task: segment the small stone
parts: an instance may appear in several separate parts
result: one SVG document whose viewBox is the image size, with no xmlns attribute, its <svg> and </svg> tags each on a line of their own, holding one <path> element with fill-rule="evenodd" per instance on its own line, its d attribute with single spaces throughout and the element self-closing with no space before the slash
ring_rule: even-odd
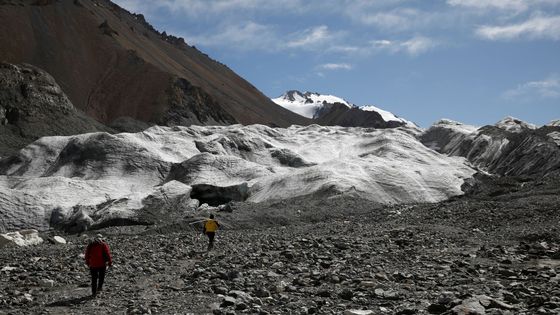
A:
<svg viewBox="0 0 560 315">
<path fill-rule="evenodd" d="M 229 296 L 225 296 L 221 305 L 223 307 L 234 306 L 237 302 L 237 300 L 233 297 Z"/>
<path fill-rule="evenodd" d="M 248 308 L 247 304 L 246 304 L 242 302 L 237 304 L 236 305 L 235 309 L 238 310 L 244 310 Z"/>
<path fill-rule="evenodd" d="M 431 314 L 441 314 L 447 311 L 447 309 L 446 305 L 438 304 L 430 304 L 427 309 L 427 311 Z"/>
<path fill-rule="evenodd" d="M 214 293 L 218 294 L 222 294 L 223 295 L 227 294 L 228 290 L 227 288 L 220 286 L 215 286 L 212 288 Z"/>
<path fill-rule="evenodd" d="M 417 313 L 417 310 L 413 308 L 406 308 L 401 310 L 396 313 L 398 315 L 412 315 Z"/>
<path fill-rule="evenodd" d="M 285 257 L 286 257 L 286 258 L 291 260 L 292 259 L 295 257 L 292 251 L 285 251 L 280 254 Z"/>
<path fill-rule="evenodd" d="M 352 310 L 346 310 L 344 313 L 344 315 L 372 315 L 375 313 L 371 310 L 356 310 L 350 309 Z"/>
<path fill-rule="evenodd" d="M 262 297 L 263 298 L 268 297 L 270 296 L 270 292 L 267 290 L 263 288 L 259 288 L 255 291 L 254 295 L 258 297 Z"/>
<path fill-rule="evenodd" d="M 346 300 L 351 300 L 353 298 L 354 294 L 351 290 L 347 289 L 344 289 L 343 291 L 339 293 L 339 297 Z"/>
<path fill-rule="evenodd" d="M 281 293 L 284 292 L 287 286 L 287 283 L 283 281 L 281 281 L 275 285 L 273 289 L 273 291 L 277 293 Z"/>
<path fill-rule="evenodd" d="M 368 288 L 375 287 L 378 283 L 374 281 L 364 281 L 360 282 L 360 287 L 364 288 Z"/>
<path fill-rule="evenodd" d="M 384 273 L 376 273 L 375 276 L 376 279 L 384 281 L 389 281 L 389 280 L 388 276 Z"/>
<path fill-rule="evenodd" d="M 39 285 L 43 287 L 54 287 L 54 280 L 46 279 L 42 279 L 39 281 Z"/>
<path fill-rule="evenodd" d="M 510 277 L 517 276 L 517 273 L 509 269 L 504 269 L 506 268 L 502 269 L 501 269 L 498 271 L 500 275 L 507 277 Z"/>
<path fill-rule="evenodd" d="M 33 301 L 32 295 L 28 293 L 25 293 L 23 296 L 25 300 L 30 302 Z"/>
<path fill-rule="evenodd" d="M 334 244 L 335 247 L 340 250 L 346 250 L 350 248 L 349 245 L 341 242 L 338 242 Z"/>
<path fill-rule="evenodd" d="M 324 297 L 331 297 L 331 292 L 328 290 L 321 290 L 317 292 L 317 296 Z"/>
<path fill-rule="evenodd" d="M 284 263 L 282 262 L 276 262 L 272 264 L 271 267 L 273 269 L 282 269 L 284 267 Z"/>
</svg>

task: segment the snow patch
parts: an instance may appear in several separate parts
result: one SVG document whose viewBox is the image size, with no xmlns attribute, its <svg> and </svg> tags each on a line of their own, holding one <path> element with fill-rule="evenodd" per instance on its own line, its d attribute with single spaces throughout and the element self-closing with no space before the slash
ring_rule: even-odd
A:
<svg viewBox="0 0 560 315">
<path fill-rule="evenodd" d="M 558 145 L 560 146 L 560 132 L 556 131 L 555 131 L 548 134 L 546 135 L 550 138 Z"/>
<path fill-rule="evenodd" d="M 517 133 L 521 132 L 524 130 L 530 129 L 533 130 L 538 128 L 534 125 L 523 121 L 510 116 L 508 116 L 496 123 L 495 126 L 499 128 L 510 132 Z"/>
<path fill-rule="evenodd" d="M 433 127 L 438 127 L 450 129 L 456 132 L 463 134 L 469 134 L 475 132 L 479 127 L 468 125 L 449 119 L 444 118 L 433 124 Z"/>
<path fill-rule="evenodd" d="M 551 122 L 546 125 L 546 126 L 553 127 L 560 127 L 560 120 L 552 120 Z"/>
<path fill-rule="evenodd" d="M 367 106 L 358 107 L 361 109 L 365 111 L 373 111 L 379 113 L 382 117 L 383 120 L 387 122 L 392 121 L 402 122 L 412 127 L 417 125 L 412 122 L 398 117 L 392 113 L 388 111 L 384 110 L 372 105 L 365 105 Z"/>
</svg>

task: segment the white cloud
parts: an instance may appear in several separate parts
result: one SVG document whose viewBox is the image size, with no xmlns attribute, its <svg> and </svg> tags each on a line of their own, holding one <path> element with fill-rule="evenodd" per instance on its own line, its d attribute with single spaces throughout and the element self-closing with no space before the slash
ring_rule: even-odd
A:
<svg viewBox="0 0 560 315">
<path fill-rule="evenodd" d="M 537 16 L 521 23 L 502 26 L 481 26 L 476 31 L 476 35 L 482 38 L 490 40 L 508 40 L 521 38 L 538 39 L 547 39 L 560 40 L 560 16 L 544 17 L 546 16 Z"/>
<path fill-rule="evenodd" d="M 194 36 L 185 35 L 186 42 L 196 45 L 217 46 L 225 46 L 233 49 L 242 50 L 251 50 L 255 49 L 264 50 L 276 50 L 277 46 L 277 36 L 273 27 L 249 21 L 243 24 L 233 25 L 225 25 L 216 30 L 212 33 Z"/>
<path fill-rule="evenodd" d="M 207 31 L 207 33 L 196 35 L 183 35 L 189 44 L 206 46 L 221 47 L 242 51 L 253 50 L 276 52 L 290 50 L 308 50 L 312 51 L 321 50 L 329 50 L 329 48 L 341 34 L 330 32 L 327 26 L 322 25 L 287 34 L 282 34 L 277 27 L 269 25 L 261 24 L 251 21 L 240 24 L 236 23 L 232 24 L 225 23 Z"/>
<path fill-rule="evenodd" d="M 372 48 L 378 51 L 387 51 L 393 53 L 398 53 L 403 52 L 408 54 L 412 56 L 416 56 L 426 52 L 434 48 L 440 43 L 433 39 L 427 37 L 421 36 L 416 36 L 406 41 L 390 40 L 376 40 L 371 42 Z"/>
<path fill-rule="evenodd" d="M 318 66 L 319 69 L 328 70 L 350 70 L 354 67 L 352 65 L 345 63 L 327 63 Z"/>
<path fill-rule="evenodd" d="M 334 36 L 329 32 L 328 26 L 322 25 L 321 26 L 313 27 L 297 33 L 290 36 L 292 39 L 286 43 L 286 46 L 292 48 L 311 48 L 315 47 L 326 42 Z"/>
<path fill-rule="evenodd" d="M 154 1 L 136 0 L 114 0 L 117 4 L 136 12 L 146 13 L 155 11 L 159 9 L 165 9 L 171 12 L 197 18 L 208 18 L 210 15 L 217 16 L 246 14 L 249 12 L 304 12 L 312 6 L 307 1 L 303 0 L 158 0 Z"/>
<path fill-rule="evenodd" d="M 364 48 L 356 45 L 340 45 L 334 44 L 336 45 L 333 45 L 326 50 L 329 52 L 338 53 L 351 54 L 360 53 L 363 49 Z"/>
<path fill-rule="evenodd" d="M 555 6 L 560 4 L 560 0 L 447 0 L 447 3 L 451 6 L 457 7 L 470 8 L 484 11 L 493 10 L 497 10 L 508 11 L 516 13 L 526 12 L 527 10 L 541 9 L 548 6 Z"/>
<path fill-rule="evenodd" d="M 502 96 L 506 99 L 511 100 L 519 100 L 528 101 L 533 100 L 537 98 L 545 99 L 546 98 L 560 98 L 560 76 L 556 75 L 552 75 L 545 79 L 540 81 L 532 81 L 521 84 L 514 88 L 504 92 Z"/>
<path fill-rule="evenodd" d="M 452 6 L 457 6 L 470 8 L 481 9 L 496 9 L 521 12 L 526 10 L 529 8 L 530 2 L 535 2 L 528 0 L 448 0 L 447 3 Z"/>
<path fill-rule="evenodd" d="M 420 37 L 415 37 L 409 40 L 402 43 L 401 45 L 409 55 L 417 55 L 428 51 L 432 49 L 438 45 L 438 43 L 432 39 L 425 37 L 418 36 Z"/>
<path fill-rule="evenodd" d="M 364 24 L 375 26 L 386 31 L 403 31 L 416 29 L 430 25 L 434 19 L 434 14 L 410 8 L 398 8 L 387 11 L 366 11 L 352 12 L 352 17 L 358 18 L 358 21 Z"/>
</svg>

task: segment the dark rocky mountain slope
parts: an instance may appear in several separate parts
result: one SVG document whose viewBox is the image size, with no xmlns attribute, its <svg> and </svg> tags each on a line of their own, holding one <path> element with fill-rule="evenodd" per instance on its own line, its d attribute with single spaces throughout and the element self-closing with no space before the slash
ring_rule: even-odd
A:
<svg viewBox="0 0 560 315">
<path fill-rule="evenodd" d="M 112 131 L 111 129 L 96 121 L 75 108 L 50 75 L 43 71 L 30 65 L 14 65 L 0 62 L 0 156 L 13 154 L 26 145 L 42 136 L 53 135 L 69 135 L 97 131 Z"/>
<path fill-rule="evenodd" d="M 339 103 L 327 104 L 330 106 L 325 106 L 318 116 L 315 120 L 320 125 L 332 126 L 355 127 L 378 128 L 396 128 L 405 125 L 405 123 L 401 121 L 385 121 L 380 113 L 373 111 L 365 111 L 358 107 L 348 107 Z"/>
<path fill-rule="evenodd" d="M 292 124 L 307 124 L 308 120 L 276 105 L 249 83 L 225 66 L 185 43 L 183 39 L 158 32 L 139 14 L 132 14 L 107 0 L 66 0 L 48 1 L 26 0 L 0 0 L 0 60 L 12 63 L 28 63 L 42 68 L 53 76 L 74 105 L 91 117 L 105 124 L 110 124 L 116 121 L 121 127 L 137 120 L 153 124 L 168 125 L 258 123 L 281 126 L 288 126 Z"/>
</svg>

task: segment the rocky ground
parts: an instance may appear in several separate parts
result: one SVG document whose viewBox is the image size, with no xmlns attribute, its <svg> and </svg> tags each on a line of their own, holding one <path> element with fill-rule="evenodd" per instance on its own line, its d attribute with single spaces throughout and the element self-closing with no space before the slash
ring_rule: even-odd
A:
<svg viewBox="0 0 560 315">
<path fill-rule="evenodd" d="M 45 244 L 26 248 L 3 248 L 0 254 L 0 314 L 105 314 L 111 312 L 131 314 L 245 314 L 560 314 L 560 226 L 560 185 L 557 179 L 530 181 L 511 179 L 475 188 L 476 194 L 437 204 L 383 207 L 367 201 L 342 197 L 315 201 L 302 199 L 263 204 L 235 204 L 231 213 L 221 212 L 217 215 L 223 226 L 213 251 L 205 253 L 206 240 L 196 230 L 198 224 L 188 224 L 196 218 L 160 226 L 114 227 L 101 230 L 113 250 L 115 264 L 107 275 L 105 291 L 95 299 L 89 298 L 89 275 L 81 259 L 88 235 L 66 235 L 69 244 Z"/>
</svg>

